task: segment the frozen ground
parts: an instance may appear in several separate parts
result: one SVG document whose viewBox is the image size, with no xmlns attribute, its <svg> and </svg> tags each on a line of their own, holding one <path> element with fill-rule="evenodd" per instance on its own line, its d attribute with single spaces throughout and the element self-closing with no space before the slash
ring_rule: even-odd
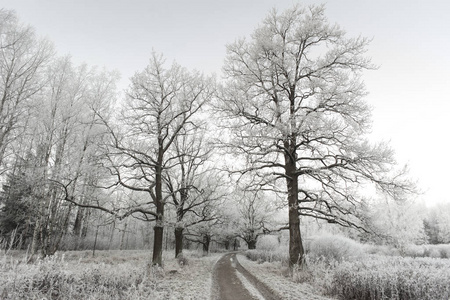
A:
<svg viewBox="0 0 450 300">
<path fill-rule="evenodd" d="M 183 265 L 173 258 L 173 252 L 164 253 L 164 271 L 149 267 L 151 253 L 147 251 L 99 251 L 95 259 L 90 252 L 82 252 L 68 252 L 59 254 L 51 258 L 27 264 L 22 254 L 6 255 L 0 254 L 0 299 L 125 299 L 198 300 L 206 300 L 211 298 L 211 275 L 215 263 L 220 256 L 215 254 L 204 258 L 194 252 L 188 253 Z"/>
<path fill-rule="evenodd" d="M 87 251 L 61 253 L 46 259 L 27 264 L 24 253 L 16 252 L 6 254 L 0 254 L 0 299 L 123 299 L 198 300 L 221 299 L 217 288 L 213 282 L 213 275 L 216 263 L 224 255 L 216 254 L 204 257 L 195 252 L 186 252 L 184 260 L 175 260 L 172 251 L 164 253 L 164 270 L 152 268 L 149 264 L 151 253 L 147 251 L 99 251 L 95 257 Z M 236 264 L 232 270 L 236 275 L 236 282 L 244 286 L 250 295 L 255 299 L 305 299 L 310 300 L 327 299 L 316 295 L 309 285 L 295 283 L 283 275 L 281 267 L 276 263 L 266 263 L 260 264 L 250 261 L 244 255 L 238 255 L 238 260 L 254 277 L 245 274 L 245 270 L 236 271 Z M 263 282 L 270 292 L 265 291 L 262 287 L 255 283 L 255 278 Z M 274 297 L 266 296 L 273 293 Z"/>
<path fill-rule="evenodd" d="M 236 253 L 229 253 L 222 256 L 216 264 L 213 273 L 213 283 L 212 300 L 246 300 L 250 299 L 261 300 L 280 300 L 280 298 L 263 284 L 255 277 L 242 267 L 236 257 Z"/>
<path fill-rule="evenodd" d="M 279 262 L 269 263 L 266 262 L 261 264 L 249 260 L 243 255 L 237 255 L 237 257 L 242 266 L 261 281 L 281 299 L 286 300 L 323 300 L 332 299 L 317 295 L 318 294 L 311 285 L 304 283 L 297 283 L 292 281 L 289 277 L 284 274 L 288 270 L 283 270 L 283 268 Z"/>
</svg>

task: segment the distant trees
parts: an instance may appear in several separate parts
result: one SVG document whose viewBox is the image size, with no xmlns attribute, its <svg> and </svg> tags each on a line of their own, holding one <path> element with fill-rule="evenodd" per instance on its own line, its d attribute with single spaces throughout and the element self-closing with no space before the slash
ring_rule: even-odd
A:
<svg viewBox="0 0 450 300">
<path fill-rule="evenodd" d="M 247 243 L 248 249 L 255 249 L 258 238 L 261 234 L 269 233 L 270 229 L 274 227 L 274 223 L 273 216 L 276 209 L 273 204 L 266 199 L 267 195 L 262 192 L 235 191 L 238 212 L 237 213 L 239 220 L 237 227 L 237 235 Z"/>
<path fill-rule="evenodd" d="M 431 244 L 441 244 L 450 243 L 450 204 L 444 204 L 442 203 L 428 209 L 428 211 L 423 220 L 423 225 L 425 233 L 427 237 L 427 242 Z"/>
<path fill-rule="evenodd" d="M 390 201 L 380 201 L 370 209 L 369 215 L 367 221 L 367 227 L 377 234 L 370 237 L 373 242 L 392 245 L 401 250 L 411 244 L 422 244 L 426 242 L 426 237 L 423 220 L 425 216 L 426 208 L 412 201 L 408 201 L 397 203 Z"/>
<path fill-rule="evenodd" d="M 241 39 L 227 46 L 225 69 L 227 81 L 220 95 L 222 112 L 230 118 L 226 124 L 232 137 L 224 141 L 234 155 L 245 157 L 245 167 L 235 166 L 234 171 L 253 177 L 251 188 L 271 190 L 287 196 L 286 204 L 289 210 L 289 262 L 290 266 L 302 263 L 304 252 L 300 230 L 300 215 L 322 219 L 345 226 L 361 227 L 359 220 L 359 207 L 364 204 L 364 195 L 357 191 L 362 186 L 373 185 L 394 198 L 399 198 L 409 185 L 391 172 L 394 161 L 391 150 L 383 144 L 372 145 L 364 138 L 370 126 L 370 109 L 362 98 L 366 93 L 361 78 L 362 71 L 374 67 L 364 55 L 369 40 L 362 38 L 348 38 L 339 26 L 329 24 L 325 16 L 323 6 L 312 6 L 307 8 L 295 7 L 280 14 L 273 9 L 249 40 Z"/>
</svg>

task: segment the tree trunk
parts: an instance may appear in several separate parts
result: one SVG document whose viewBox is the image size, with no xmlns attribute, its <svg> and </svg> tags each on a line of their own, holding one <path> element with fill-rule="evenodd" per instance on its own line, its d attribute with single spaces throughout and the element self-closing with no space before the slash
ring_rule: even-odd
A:
<svg viewBox="0 0 450 300">
<path fill-rule="evenodd" d="M 162 222 L 161 220 L 157 220 L 155 225 L 154 228 L 154 238 L 153 251 L 152 264 L 155 265 L 162 266 L 162 260 L 163 240 L 163 227 Z"/>
<path fill-rule="evenodd" d="M 88 210 L 84 210 L 84 215 L 82 219 L 82 227 L 81 236 L 82 238 L 86 238 L 87 234 L 89 230 L 89 225 L 90 227 L 89 221 L 91 214 L 91 210 L 87 209 Z"/>
<path fill-rule="evenodd" d="M 300 221 L 298 207 L 298 176 L 296 173 L 296 155 L 295 150 L 290 144 L 285 142 L 286 149 L 293 149 L 289 153 L 285 153 L 285 167 L 288 195 L 289 219 L 289 265 L 291 269 L 296 265 L 301 266 L 304 253 L 300 229 Z M 295 139 L 290 143 L 295 146 Z"/>
<path fill-rule="evenodd" d="M 252 239 L 248 241 L 247 240 L 248 249 L 256 249 L 256 245 L 257 241 L 256 239 Z"/>
<path fill-rule="evenodd" d="M 31 247 L 31 255 L 34 256 L 37 252 L 39 240 L 40 224 L 40 218 L 39 216 L 36 220 L 34 229 L 33 230 L 32 242 Z"/>
<path fill-rule="evenodd" d="M 76 216 L 73 227 L 72 231 L 75 237 L 80 237 L 81 233 L 82 215 L 83 214 L 82 211 L 83 208 L 79 207 L 77 207 L 77 211 Z"/>
<path fill-rule="evenodd" d="M 175 233 L 175 257 L 178 257 L 183 251 L 183 234 L 184 228 L 180 227 L 176 227 L 175 230 L 174 235 Z"/>
<path fill-rule="evenodd" d="M 160 146 L 159 152 L 159 156 L 158 163 L 156 168 L 155 185 L 156 223 L 154 227 L 154 238 L 153 251 L 152 264 L 162 267 L 162 260 L 163 240 L 164 218 L 164 204 L 162 194 L 162 171 L 163 151 Z"/>
<path fill-rule="evenodd" d="M 111 229 L 110 238 L 109 236 L 108 250 L 112 249 L 111 248 L 114 236 L 115 226 L 116 225 L 115 220 L 112 224 Z"/>
<path fill-rule="evenodd" d="M 209 251 L 209 247 L 211 239 L 211 238 L 208 234 L 204 234 L 203 237 L 203 243 L 202 241 L 203 249 L 203 255 L 208 255 Z"/>
<path fill-rule="evenodd" d="M 229 250 L 230 248 L 230 240 L 228 239 L 224 241 L 224 244 L 225 250 Z"/>
<path fill-rule="evenodd" d="M 119 249 L 122 250 L 124 250 L 125 238 L 126 231 L 127 229 L 127 225 L 128 223 L 126 222 L 122 233 L 120 247 Z"/>
</svg>

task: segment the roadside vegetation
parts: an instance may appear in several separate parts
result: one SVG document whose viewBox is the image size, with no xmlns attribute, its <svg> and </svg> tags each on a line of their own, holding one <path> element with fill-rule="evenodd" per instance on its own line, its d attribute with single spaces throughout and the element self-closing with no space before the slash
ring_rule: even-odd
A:
<svg viewBox="0 0 450 300">
<path fill-rule="evenodd" d="M 245 255 L 248 260 L 244 259 L 241 263 L 258 277 L 266 284 L 279 291 L 280 295 L 285 295 L 285 299 L 294 299 L 292 294 L 295 290 L 295 282 L 304 291 L 319 292 L 324 296 L 341 299 L 450 299 L 450 244 L 434 245 L 413 245 L 400 249 L 388 246 L 378 246 L 360 243 L 348 238 L 337 235 L 322 235 L 310 239 L 306 246 L 307 252 L 305 259 L 306 266 L 300 269 L 296 268 L 290 273 L 288 267 L 288 257 L 283 245 L 276 247 L 275 237 L 267 236 L 259 240 L 256 250 L 247 250 Z M 281 277 L 291 277 L 290 283 L 281 284 L 276 278 Z"/>
</svg>

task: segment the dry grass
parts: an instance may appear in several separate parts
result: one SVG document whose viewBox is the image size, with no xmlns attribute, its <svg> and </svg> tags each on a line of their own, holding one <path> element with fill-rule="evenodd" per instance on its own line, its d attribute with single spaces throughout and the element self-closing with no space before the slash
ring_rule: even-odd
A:
<svg viewBox="0 0 450 300">
<path fill-rule="evenodd" d="M 398 257 L 374 256 L 369 256 L 364 259 L 350 262 L 344 262 L 335 268 L 331 289 L 332 293 L 342 299 L 382 299 L 427 300 L 450 299 L 450 260 L 446 259 Z"/>
<path fill-rule="evenodd" d="M 449 245 L 438 245 L 410 246 L 401 250 L 390 247 L 365 245 L 343 237 L 326 235 L 313 239 L 307 246 L 306 267 L 302 269 L 294 269 L 292 276 L 286 275 L 286 279 L 280 279 L 283 274 L 288 274 L 284 256 L 288 253 L 284 247 L 270 250 L 266 249 L 253 250 L 246 253 L 246 257 L 256 262 L 243 261 L 247 268 L 254 271 L 256 276 L 260 276 L 262 281 L 279 291 L 289 299 L 295 299 L 295 293 L 302 293 L 312 291 L 316 294 L 320 294 L 343 299 L 450 299 L 450 270 Z M 304 299 L 315 299 L 310 297 L 305 295 Z M 297 286 L 291 284 L 297 282 Z"/>
<path fill-rule="evenodd" d="M 43 260 L 39 260 L 31 264 L 27 264 L 23 253 L 11 253 L 7 255 L 0 256 L 0 299 L 175 299 L 210 299 L 212 268 L 218 256 L 201 257 L 193 253 L 186 253 L 182 267 L 174 257 L 172 252 L 164 254 L 164 270 L 150 267 L 148 263 L 151 253 L 147 251 L 99 251 L 96 257 L 92 257 L 92 252 L 81 251 L 77 252 L 64 252 Z"/>
</svg>

